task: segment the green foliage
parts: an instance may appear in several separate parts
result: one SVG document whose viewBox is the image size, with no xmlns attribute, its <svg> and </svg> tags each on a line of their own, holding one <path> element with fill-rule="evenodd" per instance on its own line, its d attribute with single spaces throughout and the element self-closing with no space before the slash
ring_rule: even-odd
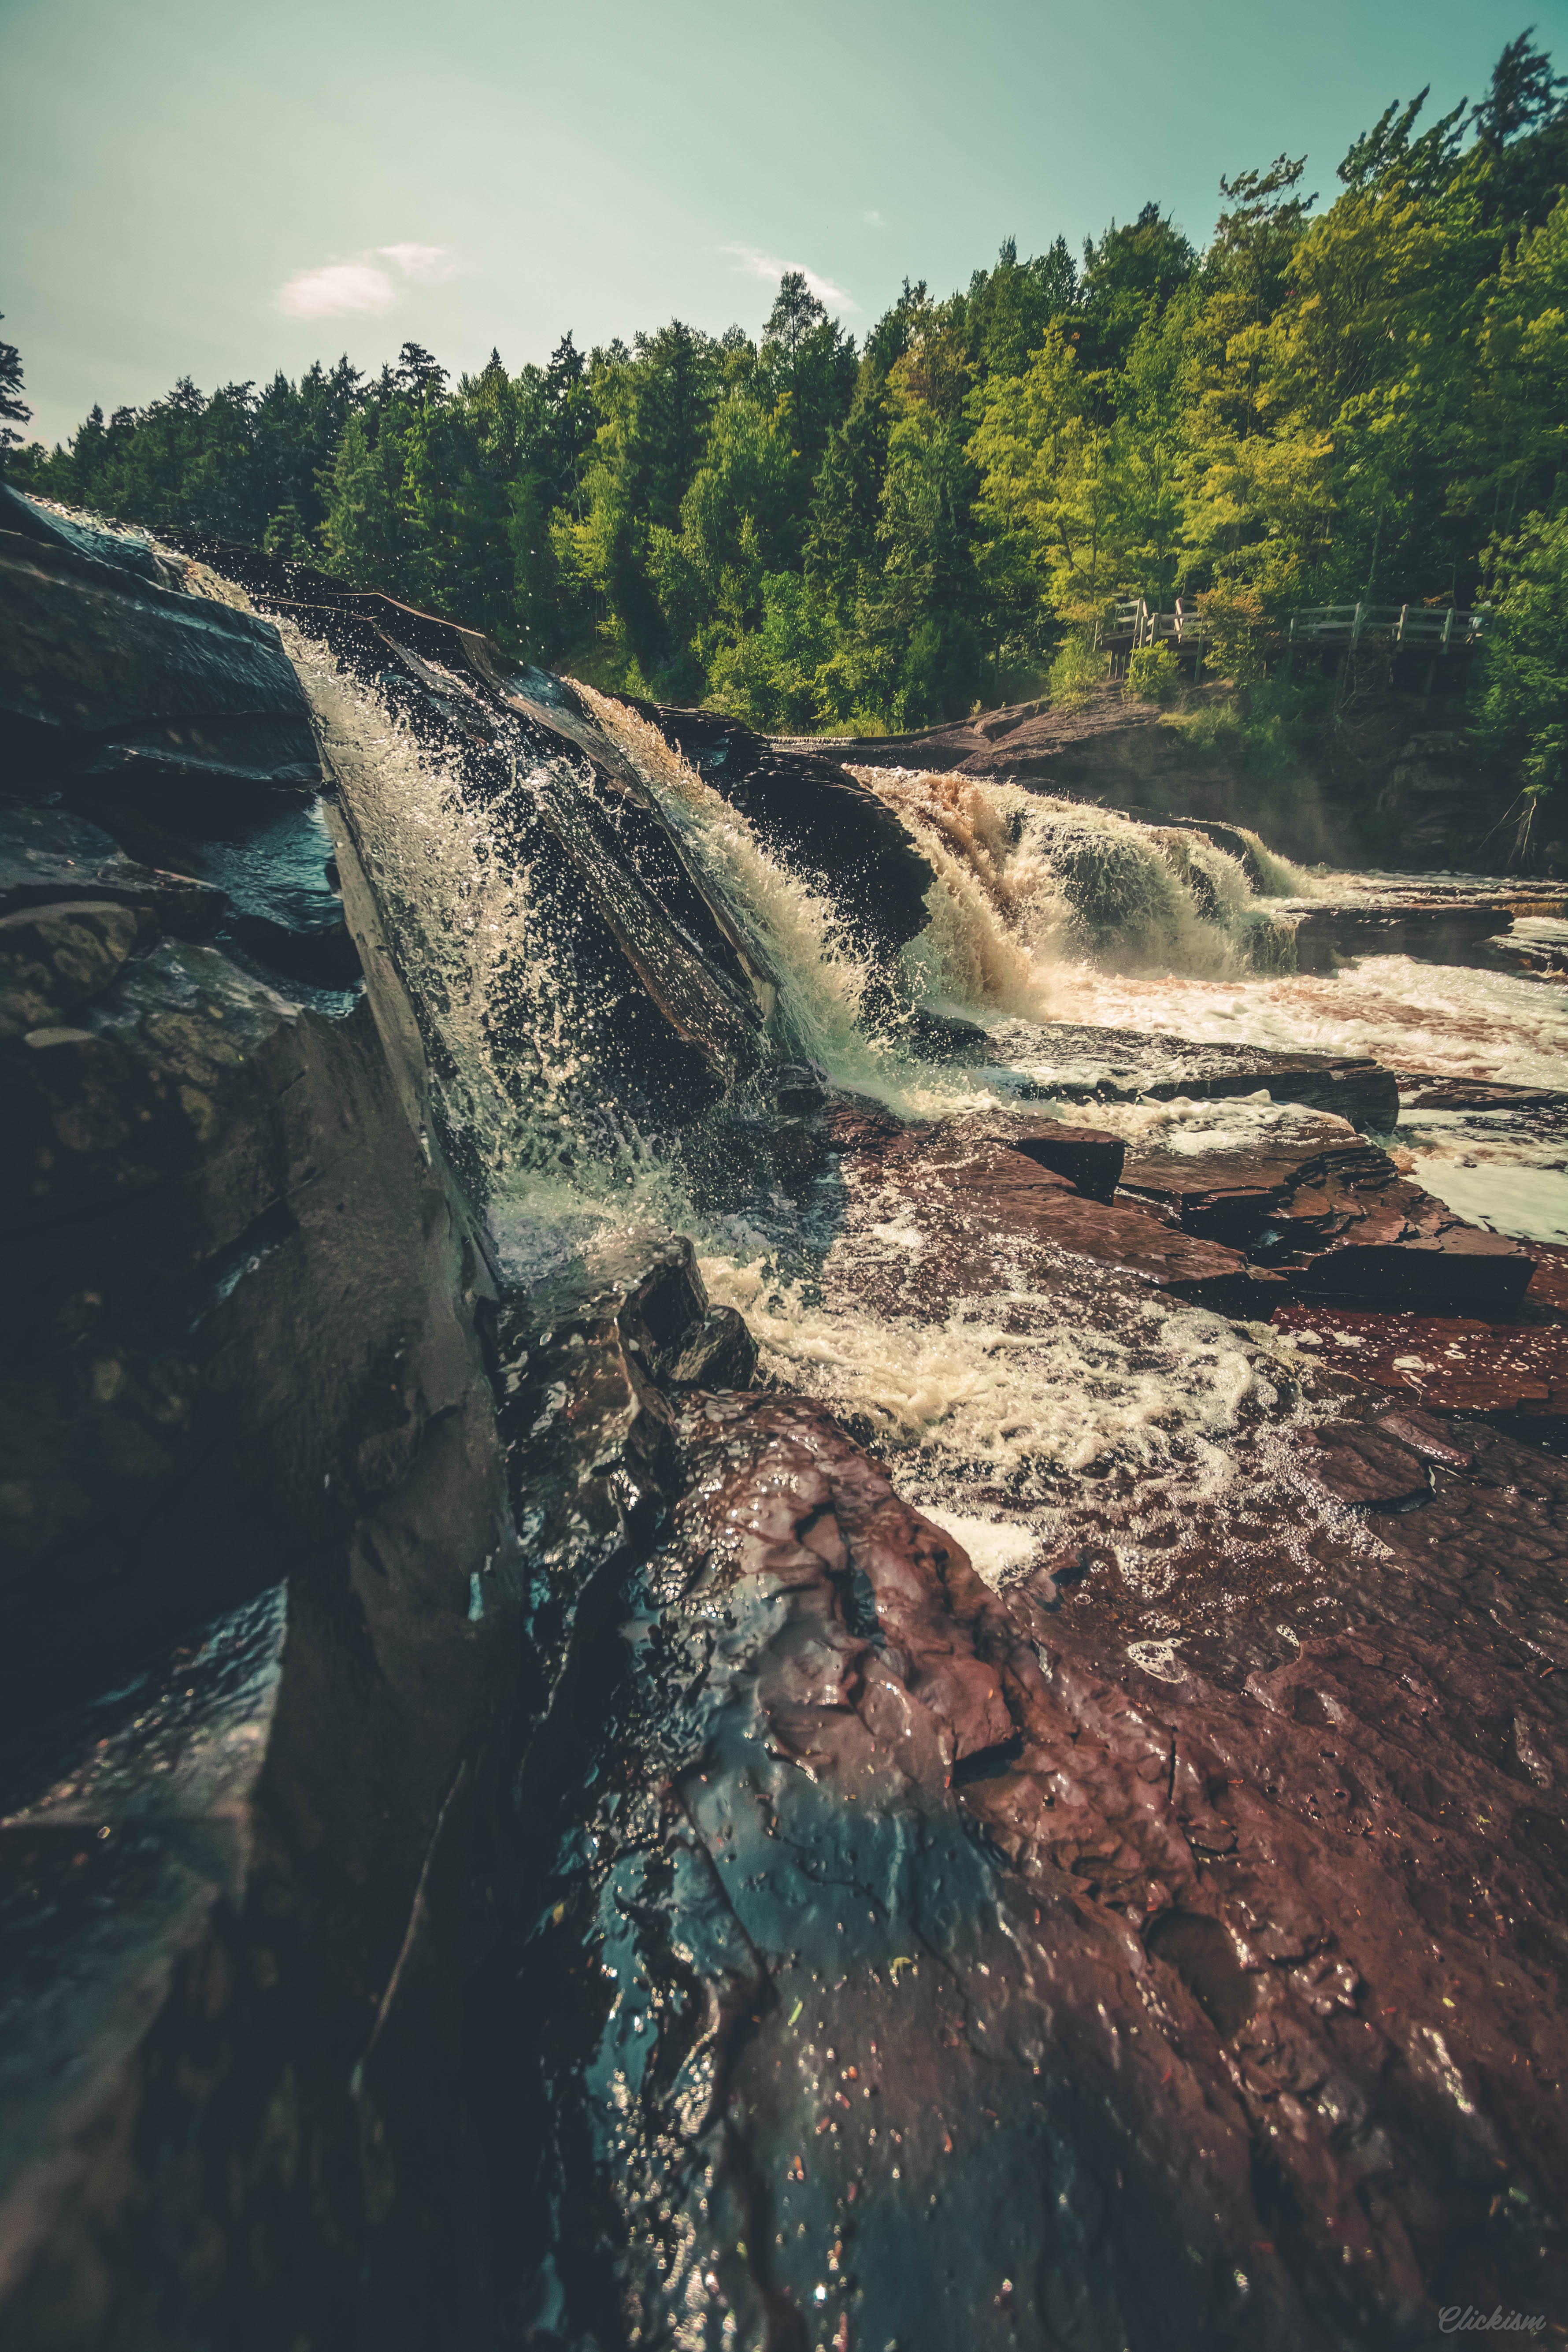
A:
<svg viewBox="0 0 1568 2352">
<path fill-rule="evenodd" d="M 454 384 L 435 356 L 412 341 L 369 383 L 347 363 L 203 394 L 187 379 L 145 410 L 93 411 L 65 447 L 6 449 L 10 478 L 49 496 L 165 529 L 244 541 L 490 630 L 509 650 L 664 699 L 713 702 L 768 729 L 847 731 L 921 726 L 1039 686 L 1071 702 L 1102 683 L 1092 627 L 1121 598 L 1202 614 L 1211 670 L 1237 685 L 1228 719 L 1194 704 L 1172 718 L 1194 757 L 1229 742 L 1254 764 L 1289 771 L 1296 721 L 1286 682 L 1263 676 L 1284 614 L 1302 603 L 1491 595 L 1498 607 L 1479 711 L 1490 739 L 1536 798 L 1563 771 L 1562 519 L 1568 495 L 1568 120 L 1563 80 L 1525 34 L 1502 52 L 1485 97 L 1424 125 L 1426 96 L 1393 103 L 1351 147 L 1324 210 L 1289 155 L 1221 178 L 1219 222 L 1202 254 L 1156 203 L 1086 245 L 1080 268 L 1061 237 L 1029 257 L 1014 240 L 945 299 L 910 281 L 856 348 L 800 271 L 785 272 L 760 339 L 669 324 L 584 354 L 566 334 L 543 367 L 489 364 Z M 0 447 L 26 418 L 19 355 L 0 342 Z M 1133 689 L 1168 691 L 1163 654 L 1139 660 Z"/>
<path fill-rule="evenodd" d="M 1048 691 L 1051 701 L 1065 708 L 1075 708 L 1089 700 L 1105 680 L 1107 667 L 1105 657 L 1095 651 L 1086 636 L 1073 635 L 1065 642 L 1052 662 L 1048 672 Z"/>
<path fill-rule="evenodd" d="M 278 509 L 267 524 L 262 540 L 262 551 L 274 561 L 297 563 L 313 561 L 314 552 L 306 536 L 303 522 L 297 507 L 290 500 Z"/>
<path fill-rule="evenodd" d="M 1299 713 L 1288 705 L 1284 708 L 1269 686 L 1260 685 L 1223 699 L 1202 699 L 1173 714 L 1172 720 L 1184 753 L 1195 764 L 1245 770 L 1258 777 L 1286 776 L 1299 765 L 1294 737 Z"/>
<path fill-rule="evenodd" d="M 1194 601 L 1205 644 L 1205 662 L 1210 671 L 1241 684 L 1261 678 L 1265 670 L 1264 645 L 1267 619 L 1259 595 L 1249 588 L 1223 585 L 1200 593 Z"/>
<path fill-rule="evenodd" d="M 15 428 L 29 421 L 33 411 L 20 396 L 24 388 L 24 373 L 19 348 L 0 338 L 0 458 L 7 449 L 19 446 L 24 436 Z"/>
<path fill-rule="evenodd" d="M 1539 803 L 1549 791 L 1568 779 L 1568 506 L 1567 502 L 1550 514 L 1531 513 L 1516 534 L 1488 550 L 1488 573 L 1492 604 L 1481 673 L 1479 718 L 1490 744 L 1514 765 L 1522 787 L 1521 840 L 1528 836 Z"/>
<path fill-rule="evenodd" d="M 1127 678 L 1127 691 L 1136 699 L 1163 702 L 1170 699 L 1175 691 L 1181 674 L 1175 656 L 1168 645 L 1163 643 L 1137 648 L 1130 656 Z"/>
</svg>

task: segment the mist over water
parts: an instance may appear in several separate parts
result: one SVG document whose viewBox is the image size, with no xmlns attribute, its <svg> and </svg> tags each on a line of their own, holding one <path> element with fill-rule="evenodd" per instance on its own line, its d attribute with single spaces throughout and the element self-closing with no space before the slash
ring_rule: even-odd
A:
<svg viewBox="0 0 1568 2352">
<path fill-rule="evenodd" d="M 652 1223 L 691 1234 L 711 1297 L 742 1311 L 762 1348 L 763 1374 L 824 1397 L 889 1455 L 907 1496 L 946 1524 L 994 1576 L 1043 1555 L 1067 1486 L 1136 1477 L 1141 1512 L 1158 1517 L 1164 1482 L 1217 1498 L 1236 1474 L 1222 1439 L 1244 1422 L 1259 1430 L 1303 1412 L 1299 1358 L 1281 1334 L 1129 1292 L 1107 1329 L 1032 1289 L 1026 1268 L 998 1294 L 955 1300 L 937 1321 L 877 1308 L 879 1270 L 934 1246 L 871 1163 L 837 1162 L 794 1201 L 763 1181 L 740 1204 L 702 1199 L 679 1150 L 643 1131 L 615 1097 L 594 1043 L 619 979 L 585 986 L 563 952 L 574 909 L 528 850 L 530 814 L 543 793 L 582 789 L 582 762 L 520 754 L 502 795 L 478 793 L 453 759 L 434 757 L 395 711 L 285 625 L 399 964 L 420 1007 L 447 1129 L 482 1171 L 486 1218 L 508 1279 L 527 1286 L 607 1229 Z M 1322 885 L 1252 844 L 1252 864 L 1274 898 L 1255 892 L 1240 860 L 1204 838 L 966 777 L 872 769 L 853 772 L 894 812 L 933 866 L 925 928 L 903 950 L 892 1000 L 835 907 L 828 878 L 795 871 L 646 719 L 585 688 L 582 699 L 649 792 L 690 873 L 742 950 L 764 1013 L 764 1049 L 918 1120 L 1007 1111 L 1020 1077 L 1054 1072 L 1052 1023 L 1087 1023 L 1217 1042 L 1377 1055 L 1398 1065 L 1538 1082 L 1561 1067 L 1568 1036 L 1564 996 L 1509 975 L 1372 957 L 1331 981 L 1267 968 L 1275 914 Z M 1212 1146 L 1279 1116 L 1254 1103 L 1143 1105 L 1063 1114 L 1160 1136 L 1161 1149 Z M 912 1046 L 899 1005 L 960 1015 L 997 1037 L 997 1056 L 936 1060 Z M 1421 1174 L 1434 1191 L 1458 1151 L 1434 1129 Z M 1527 1155 L 1530 1182 L 1557 1182 L 1549 1142 Z M 1531 1213 L 1560 1222 L 1556 1194 Z"/>
</svg>

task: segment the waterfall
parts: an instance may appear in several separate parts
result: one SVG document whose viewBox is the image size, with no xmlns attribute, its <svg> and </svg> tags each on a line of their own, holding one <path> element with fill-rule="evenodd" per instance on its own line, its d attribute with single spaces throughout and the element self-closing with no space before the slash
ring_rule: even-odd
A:
<svg viewBox="0 0 1568 2352">
<path fill-rule="evenodd" d="M 690 1099 L 663 1119 L 651 1065 L 682 1024 L 720 1068 L 719 1097 L 756 1061 L 810 1065 L 915 1117 L 964 1108 L 976 1096 L 964 1071 L 933 1064 L 899 1018 L 900 1005 L 959 1014 L 970 1022 L 1051 1024 L 1084 972 L 1218 977 L 1289 967 L 1291 940 L 1236 857 L 1194 829 L 1144 825 L 1106 811 L 963 776 L 876 768 L 849 771 L 892 812 L 931 866 L 925 929 L 900 950 L 894 987 L 835 899 L 832 877 L 808 874 L 731 805 L 648 719 L 612 698 L 576 687 L 571 731 L 622 767 L 671 848 L 661 875 L 626 835 L 627 804 L 609 810 L 571 740 L 545 751 L 489 703 L 465 718 L 463 680 L 429 673 L 459 725 L 421 734 L 391 690 L 285 622 L 285 632 L 411 995 L 421 1009 L 454 1148 L 490 1193 L 552 1175 L 579 1192 L 668 1180 L 670 1131 L 692 1115 Z M 635 1025 L 645 1006 L 624 965 L 594 950 L 595 893 L 664 1018 Z M 1256 863 L 1272 887 L 1306 880 L 1256 844 Z M 689 1053 L 669 1088 L 694 1085 L 697 1056 Z"/>
<path fill-rule="evenodd" d="M 490 711 L 490 740 L 471 749 L 451 730 L 422 734 L 391 695 L 291 628 L 287 634 L 401 973 L 418 1011 L 444 1114 L 443 1142 L 461 1159 L 509 1279 L 527 1286 L 606 1227 L 656 1223 L 693 1234 L 711 1297 L 745 1312 L 774 1377 L 824 1395 L 900 1452 L 905 1491 L 952 1518 L 998 1568 L 1033 1549 L 1050 1521 L 1056 1484 L 1107 1454 L 1224 1486 L 1228 1460 L 1213 1443 L 1244 1409 L 1268 1408 L 1282 1373 L 1271 1339 L 1155 1299 L 1131 1306 L 1130 1339 L 1068 1328 L 1047 1300 L 963 1301 L 933 1323 L 881 1315 L 870 1306 L 880 1255 L 921 1246 L 889 1208 L 854 1205 L 876 1172 L 830 1171 L 825 1223 L 776 1189 L 750 1139 L 768 1132 L 770 1071 L 809 1066 L 918 1119 L 1000 1108 L 994 1069 L 924 1060 L 898 1017 L 899 995 L 985 1024 L 1048 1023 L 1066 974 L 1093 960 L 1139 969 L 1176 958 L 1203 971 L 1244 968 L 1255 901 L 1239 862 L 1206 841 L 968 779 L 866 772 L 931 865 L 927 928 L 904 949 L 896 989 L 834 900 L 831 877 L 803 873 L 725 801 L 645 716 L 587 688 L 573 689 L 598 761 L 623 761 L 680 856 L 665 892 L 693 888 L 709 912 L 710 934 L 733 940 L 755 991 L 758 1064 L 714 1101 L 661 1127 L 632 1059 L 616 1045 L 637 987 L 626 963 L 605 967 L 582 873 L 559 849 L 563 829 L 597 820 L 589 770 L 570 741 L 545 752 Z M 716 1125 L 738 1136 L 742 1182 L 727 1195 L 694 1180 L 693 1144 Z M 660 967 L 662 937 L 697 939 L 699 914 L 647 898 L 638 969 Z M 598 852 L 647 859 L 622 808 Z"/>
<path fill-rule="evenodd" d="M 1194 829 L 1142 824 L 1112 812 L 959 774 L 867 767 L 849 771 L 898 814 L 931 860 L 937 877 L 930 898 L 931 924 L 912 955 L 931 996 L 967 1009 L 1047 1023 L 1059 1015 L 1058 967 L 1084 963 L 1121 973 L 1175 971 L 1211 977 L 1290 967 L 1293 948 L 1289 929 L 1275 922 L 1269 898 L 1304 895 L 1309 880 L 1256 843 L 1257 861 L 1269 897 L 1257 895 L 1241 861 Z"/>
</svg>

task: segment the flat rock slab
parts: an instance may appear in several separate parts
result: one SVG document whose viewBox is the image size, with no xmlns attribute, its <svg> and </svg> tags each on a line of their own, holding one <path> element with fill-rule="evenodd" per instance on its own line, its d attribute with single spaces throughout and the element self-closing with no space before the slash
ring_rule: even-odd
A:
<svg viewBox="0 0 1568 2352">
<path fill-rule="evenodd" d="M 1471 1226 L 1423 1189 L 1371 1163 L 1308 1172 L 1272 1215 L 1282 1270 L 1295 1258 L 1302 1262 L 1295 1276 L 1303 1293 L 1436 1312 L 1478 1313 L 1498 1319 L 1513 1315 L 1533 1276 L 1536 1263 L 1525 1247 L 1510 1238 Z"/>
<path fill-rule="evenodd" d="M 1042 1029 L 1020 1024 L 991 1034 L 991 1055 L 1003 1065 L 1031 1065 L 1031 1081 L 1043 1093 L 1079 1101 L 1226 1099 L 1267 1089 L 1272 1098 L 1334 1113 L 1358 1129 L 1391 1132 L 1398 1118 L 1398 1087 L 1393 1074 L 1370 1056 L 1280 1054 L 1245 1045 L 1206 1045 L 1163 1034 L 1129 1032 L 1084 1024 L 1055 1024 Z"/>
<path fill-rule="evenodd" d="M 887 1262 L 879 1272 L 877 1304 L 888 1312 L 943 1319 L 961 1297 L 1005 1292 L 1019 1269 L 1015 1254 L 1019 1247 L 1104 1266 L 1192 1304 L 1239 1307 L 1249 1288 L 1246 1260 L 1238 1252 L 1191 1234 L 1134 1202 L 1103 1199 L 1103 1180 L 1114 1164 L 1118 1140 L 1096 1132 L 981 1115 L 869 1139 L 862 1148 L 849 1219 L 856 1227 L 911 1216 L 929 1236 L 929 1246 Z M 1093 1196 L 1047 1162 L 1047 1155 L 1083 1165 L 1098 1185 Z M 1031 1259 L 1030 1280 L 1049 1283 L 1049 1265 Z"/>
<path fill-rule="evenodd" d="M 1233 1147 L 1183 1152 L 1136 1140 L 1127 1150 L 1116 1199 L 1106 1202 L 1103 1181 L 1114 1160 L 1094 1131 L 985 1114 L 917 1129 L 837 1104 L 831 1115 L 840 1157 L 864 1166 L 856 1185 L 883 1223 L 906 1210 L 931 1237 L 927 1247 L 879 1271 L 879 1293 L 889 1311 L 943 1317 L 958 1297 L 1005 1288 L 1005 1242 L 1041 1244 L 1125 1274 L 1189 1302 L 1239 1315 L 1265 1314 L 1289 1294 L 1439 1313 L 1468 1311 L 1500 1319 L 1513 1315 L 1536 1271 L 1536 1257 L 1508 1238 L 1474 1228 L 1399 1174 L 1393 1160 L 1335 1119 L 1303 1118 L 1277 1131 L 1239 1138 Z M 1057 1171 L 1071 1164 L 1084 1171 L 1080 1183 Z"/>
<path fill-rule="evenodd" d="M 1505 931 L 1513 919 L 1506 905 L 1488 898 L 1473 904 L 1447 900 L 1382 907 L 1374 901 L 1316 905 L 1299 914 L 1275 918 L 1293 933 L 1298 970 L 1304 973 L 1332 972 L 1341 961 L 1369 955 L 1394 955 L 1447 963 L 1492 960 L 1485 951 L 1498 933 Z"/>
<path fill-rule="evenodd" d="M 1521 1109 L 1556 1106 L 1568 1101 L 1568 1091 L 1517 1086 L 1465 1077 L 1437 1076 L 1401 1071 L 1397 1074 L 1402 1110 Z"/>
<path fill-rule="evenodd" d="M 1080 2314 L 1105 2344 L 1344 2346 L 1420 2340 L 1451 2303 L 1558 2311 L 1568 2291 L 1557 2191 L 1568 2158 L 1560 2091 L 1568 2065 L 1556 1942 L 1568 1858 L 1552 1794 L 1568 1762 L 1568 1633 L 1562 1599 L 1568 1472 L 1487 1432 L 1483 1457 L 1421 1413 L 1316 1435 L 1263 1542 L 1309 1615 L 1322 1575 L 1302 1536 L 1331 1547 L 1335 1620 L 1281 1643 L 1275 1591 L 1211 1592 L 1215 1617 L 1240 1621 L 1218 1675 L 1117 1624 L 1101 1594 L 1061 1603 L 1037 1578 L 996 1595 L 816 1404 L 782 1395 L 691 1402 L 679 1426 L 687 1487 L 662 1538 L 626 1585 L 617 1742 L 561 1825 L 560 1859 L 514 2000 L 552 2021 L 546 2072 L 562 2231 L 547 2247 L 574 2330 L 657 2337 L 680 2316 L 790 2352 L 896 2340 L 902 2352 L 1052 2342 Z M 1473 1547 L 1509 1503 L 1493 1563 Z"/>
<path fill-rule="evenodd" d="M 1561 1325 L 1523 1328 L 1465 1318 L 1371 1312 L 1304 1304 L 1279 1307 L 1271 1318 L 1276 1327 L 1294 1336 L 1299 1345 L 1315 1349 L 1322 1362 L 1382 1388 L 1398 1390 L 1443 1411 L 1513 1411 L 1561 1416 L 1568 1413 L 1568 1330 Z"/>
<path fill-rule="evenodd" d="M 1352 1172 L 1394 1178 L 1395 1165 L 1379 1148 L 1370 1147 L 1342 1118 L 1303 1111 L 1294 1117 L 1271 1118 L 1267 1128 L 1251 1131 L 1240 1125 L 1232 1139 L 1220 1131 L 1205 1133 L 1197 1149 L 1179 1150 L 1180 1137 L 1158 1133 L 1131 1142 L 1121 1179 L 1123 1192 L 1165 1207 L 1187 1231 L 1242 1245 L 1257 1238 L 1273 1211 L 1283 1206 L 1295 1188 L 1315 1177 Z"/>
</svg>

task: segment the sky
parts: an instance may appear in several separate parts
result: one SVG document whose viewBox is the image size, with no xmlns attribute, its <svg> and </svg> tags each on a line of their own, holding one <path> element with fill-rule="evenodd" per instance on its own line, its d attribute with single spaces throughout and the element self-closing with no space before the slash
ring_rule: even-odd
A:
<svg viewBox="0 0 1568 2352">
<path fill-rule="evenodd" d="M 1213 229 L 1219 173 L 1305 153 L 1308 186 L 1332 196 L 1339 157 L 1389 101 L 1432 84 L 1429 112 L 1484 93 L 1498 51 L 1527 25 L 1568 68 L 1568 0 L 1203 0 L 1092 6 L 1075 0 L 0 0 L 0 333 L 21 348 L 35 434 L 66 437 L 90 405 L 143 404 L 188 374 L 205 390 L 340 354 L 372 371 L 412 337 L 456 371 L 481 366 L 494 345 L 510 369 L 545 359 L 568 327 L 583 349 L 678 316 L 709 331 L 761 328 L 783 267 L 803 268 L 849 331 L 864 331 L 910 277 L 947 293 L 1014 236 L 1024 256 L 1065 235 L 1073 247 L 1154 199 L 1202 246 Z"/>
</svg>

